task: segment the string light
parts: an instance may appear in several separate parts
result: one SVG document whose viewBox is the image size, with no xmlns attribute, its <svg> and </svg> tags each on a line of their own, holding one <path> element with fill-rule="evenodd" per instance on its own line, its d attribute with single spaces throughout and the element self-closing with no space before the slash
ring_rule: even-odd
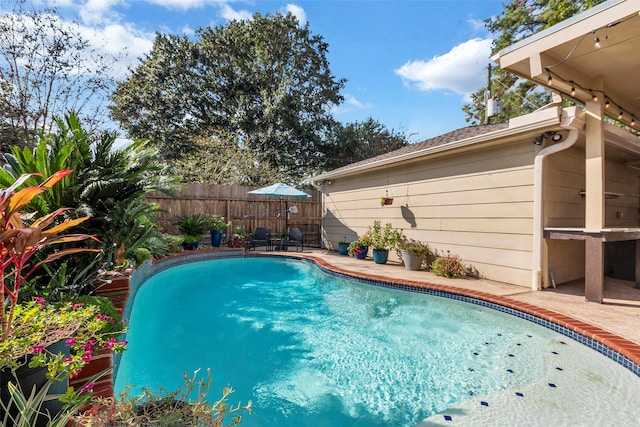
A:
<svg viewBox="0 0 640 427">
<path fill-rule="evenodd" d="M 599 38 L 595 32 L 593 33 L 595 34 L 594 41 L 594 45 L 596 48 L 600 48 L 601 46 Z"/>
<path fill-rule="evenodd" d="M 608 110 L 612 104 L 613 107 L 618 109 L 619 113 L 617 116 L 617 121 L 622 121 L 626 118 L 626 124 L 632 127 L 635 127 L 636 123 L 635 115 L 631 114 L 631 112 L 627 111 L 619 104 L 610 98 L 604 91 L 596 89 L 584 87 L 572 80 L 566 80 L 546 67 L 545 70 L 548 74 L 549 87 L 553 79 L 557 79 L 561 82 L 567 83 L 571 85 L 570 90 L 570 94 L 575 97 L 576 93 L 576 90 L 579 89 L 590 94 L 593 102 L 598 102 L 599 98 L 598 93 L 602 95 L 605 100 L 604 107 Z"/>
</svg>

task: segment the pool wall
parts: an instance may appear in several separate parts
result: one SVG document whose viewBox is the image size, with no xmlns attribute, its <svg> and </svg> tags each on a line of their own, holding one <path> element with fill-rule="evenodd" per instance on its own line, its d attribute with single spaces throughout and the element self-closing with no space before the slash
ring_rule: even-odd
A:
<svg viewBox="0 0 640 427">
<path fill-rule="evenodd" d="M 285 254 L 245 253 L 238 249 L 221 250 L 185 252 L 152 263 L 148 262 L 135 271 L 130 280 L 130 295 L 124 311 L 124 318 L 129 318 L 137 291 L 147 279 L 159 272 L 177 265 L 194 262 L 214 259 L 240 257 L 272 257 L 293 259 L 313 263 L 326 273 L 334 276 L 348 278 L 365 284 L 426 294 L 467 302 L 500 311 L 532 322 L 545 327 L 579 342 L 600 353 L 640 376 L 640 345 L 597 327 L 562 314 L 508 298 L 477 291 L 408 280 L 397 279 L 354 272 L 334 266 L 324 259 L 305 253 Z M 114 380 L 117 375 L 119 355 L 115 355 L 115 363 Z"/>
</svg>

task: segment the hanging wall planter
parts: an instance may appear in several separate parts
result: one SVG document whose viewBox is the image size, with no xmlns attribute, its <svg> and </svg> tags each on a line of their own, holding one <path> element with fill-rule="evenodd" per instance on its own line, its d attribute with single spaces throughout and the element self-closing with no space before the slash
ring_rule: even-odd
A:
<svg viewBox="0 0 640 427">
<path fill-rule="evenodd" d="M 390 205 L 392 205 L 394 199 L 391 197 L 382 197 L 380 201 L 381 206 Z"/>
</svg>

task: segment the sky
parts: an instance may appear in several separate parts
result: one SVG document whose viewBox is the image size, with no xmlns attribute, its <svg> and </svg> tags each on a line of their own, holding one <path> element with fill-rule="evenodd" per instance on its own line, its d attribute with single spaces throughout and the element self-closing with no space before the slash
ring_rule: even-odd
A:
<svg viewBox="0 0 640 427">
<path fill-rule="evenodd" d="M 392 130 L 404 133 L 413 142 L 419 142 L 468 125 L 461 108 L 469 99 L 470 94 L 485 84 L 492 40 L 482 21 L 501 13 L 503 0 L 302 0 L 293 1 L 259 0 L 246 1 L 201 0 L 30 0 L 34 5 L 56 7 L 60 16 L 76 20 L 85 36 L 106 52 L 124 54 L 112 72 L 119 80 L 126 77 L 128 68 L 136 65 L 141 57 L 150 50 L 156 33 L 173 34 L 192 34 L 197 27 L 224 25 L 232 19 L 250 19 L 253 14 L 293 13 L 303 25 L 308 23 L 312 34 L 322 36 L 329 46 L 327 55 L 333 76 L 348 80 L 342 92 L 346 102 L 333 109 L 334 117 L 344 123 L 359 122 L 372 118 Z"/>
</svg>

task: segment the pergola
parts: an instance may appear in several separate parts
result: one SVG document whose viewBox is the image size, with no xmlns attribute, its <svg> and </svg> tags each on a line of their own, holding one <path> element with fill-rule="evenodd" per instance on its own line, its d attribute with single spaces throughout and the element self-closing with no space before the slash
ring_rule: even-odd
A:
<svg viewBox="0 0 640 427">
<path fill-rule="evenodd" d="M 548 238 L 573 239 L 585 240 L 585 296 L 588 301 L 602 302 L 604 285 L 604 244 L 609 241 L 624 240 L 636 240 L 636 285 L 640 284 L 640 228 L 605 228 L 605 152 L 604 123 L 606 115 L 640 131 L 640 0 L 610 0 L 525 39 L 499 52 L 493 59 L 504 69 L 564 95 L 585 106 L 586 119 L 585 176 L 585 223 L 583 228 L 545 228 L 544 236 Z M 640 166 L 640 139 L 621 149 L 627 153 L 630 163 L 634 158 Z"/>
</svg>

